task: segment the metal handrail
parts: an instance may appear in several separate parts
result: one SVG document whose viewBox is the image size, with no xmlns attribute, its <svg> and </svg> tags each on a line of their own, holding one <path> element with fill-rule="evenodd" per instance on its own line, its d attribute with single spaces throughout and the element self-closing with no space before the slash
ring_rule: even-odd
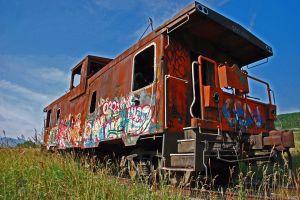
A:
<svg viewBox="0 0 300 200">
<path fill-rule="evenodd" d="M 192 80 L 193 94 L 193 100 L 190 107 L 190 113 L 191 117 L 195 118 L 193 117 L 195 117 L 193 113 L 192 108 L 193 107 L 196 100 L 195 91 L 195 87 L 194 72 L 194 65 L 199 63 L 197 61 L 193 61 L 192 64 Z"/>
<path fill-rule="evenodd" d="M 269 83 L 266 82 L 255 77 L 251 76 L 247 74 L 245 74 L 247 77 L 251 79 L 266 85 L 267 87 L 268 94 L 269 104 L 272 104 L 271 93 L 272 89 L 271 91 Z"/>
<path fill-rule="evenodd" d="M 178 26 L 172 27 L 172 26 L 167 28 L 167 34 L 169 34 L 175 30 L 189 21 L 190 17 L 188 13 L 182 18 L 182 20 L 185 19 L 185 20 L 177 25 Z"/>
</svg>

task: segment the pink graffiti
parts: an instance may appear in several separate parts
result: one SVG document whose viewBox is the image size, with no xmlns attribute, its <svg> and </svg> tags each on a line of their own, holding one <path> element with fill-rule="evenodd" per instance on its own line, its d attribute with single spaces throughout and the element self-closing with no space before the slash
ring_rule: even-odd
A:
<svg viewBox="0 0 300 200">
<path fill-rule="evenodd" d="M 84 138 L 85 146 L 96 145 L 95 142 L 98 142 L 102 140 L 106 140 L 124 137 L 125 138 L 130 137 L 134 137 L 138 136 L 142 134 L 149 133 L 152 115 L 152 109 L 150 104 L 145 104 L 141 106 L 134 106 L 132 100 L 132 96 L 128 97 L 121 97 L 119 101 L 117 99 L 112 101 L 101 99 L 98 105 L 98 113 L 96 117 L 92 119 L 87 121 L 85 128 L 85 136 Z"/>
</svg>

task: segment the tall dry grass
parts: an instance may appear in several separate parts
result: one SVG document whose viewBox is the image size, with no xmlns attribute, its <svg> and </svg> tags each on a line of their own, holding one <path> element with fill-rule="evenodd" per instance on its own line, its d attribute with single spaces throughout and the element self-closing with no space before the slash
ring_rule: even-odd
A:
<svg viewBox="0 0 300 200">
<path fill-rule="evenodd" d="M 98 167 L 95 171 L 90 170 L 92 162 L 76 161 L 72 155 L 63 156 L 58 154 L 43 153 L 38 149 L 28 149 L 20 148 L 18 149 L 0 149 L 0 199 L 180 199 L 184 198 L 172 192 L 166 187 L 162 187 L 160 191 L 155 191 L 153 187 L 140 181 L 133 181 L 129 184 L 120 182 L 117 177 L 110 176 L 112 165 L 108 164 Z"/>
<path fill-rule="evenodd" d="M 156 174 L 158 176 L 152 176 L 152 182 L 146 177 L 137 175 L 131 182 L 123 182 L 117 177 L 125 175 L 124 169 L 121 168 L 116 161 L 110 160 L 100 163 L 91 158 L 78 159 L 75 154 L 54 154 L 42 152 L 38 149 L 22 148 L 0 149 L 0 199 L 184 199 L 184 189 L 193 186 L 199 189 L 194 196 L 204 199 L 217 199 L 222 198 L 209 190 L 217 190 L 224 194 L 235 196 L 239 199 L 246 199 L 248 195 L 260 197 L 273 197 L 279 199 L 299 197 L 300 179 L 300 132 L 295 131 L 296 147 L 292 152 L 294 164 L 292 177 L 289 173 L 287 160 L 285 158 L 282 166 L 277 164 L 271 165 L 264 164 L 254 166 L 240 163 L 236 168 L 230 169 L 230 175 L 228 184 L 217 188 L 214 181 L 216 177 L 204 177 L 199 175 L 194 178 L 194 184 L 186 183 L 175 189 L 168 185 L 172 182 L 167 175 Z M 292 187 L 298 189 L 292 191 L 287 188 Z M 153 177 L 159 179 L 159 181 L 153 181 Z M 238 176 L 233 175 L 237 172 Z"/>
</svg>

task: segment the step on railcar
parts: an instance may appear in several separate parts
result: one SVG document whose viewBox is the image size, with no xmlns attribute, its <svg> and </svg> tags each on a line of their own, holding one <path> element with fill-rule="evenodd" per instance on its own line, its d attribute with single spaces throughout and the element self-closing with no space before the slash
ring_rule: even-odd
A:
<svg viewBox="0 0 300 200">
<path fill-rule="evenodd" d="M 252 76 L 245 70 L 245 66 L 269 57 L 273 55 L 272 48 L 238 24 L 199 3 L 195 2 L 185 8 L 172 18 L 157 28 L 120 55 L 113 59 L 94 56 L 88 56 L 72 69 L 70 88 L 68 92 L 43 109 L 46 114 L 44 141 L 44 147 L 51 150 L 56 149 L 95 149 L 100 152 L 114 153 L 118 155 L 122 155 L 139 162 L 154 164 L 161 163 L 164 169 L 177 171 L 207 172 L 209 158 L 228 163 L 233 163 L 239 161 L 268 160 L 274 151 L 280 152 L 287 151 L 294 146 L 293 131 L 275 131 L 274 122 L 276 118 L 276 107 L 272 91 L 268 83 Z M 266 102 L 255 98 L 256 93 L 250 94 L 249 84 L 250 80 L 262 85 L 268 97 Z"/>
</svg>

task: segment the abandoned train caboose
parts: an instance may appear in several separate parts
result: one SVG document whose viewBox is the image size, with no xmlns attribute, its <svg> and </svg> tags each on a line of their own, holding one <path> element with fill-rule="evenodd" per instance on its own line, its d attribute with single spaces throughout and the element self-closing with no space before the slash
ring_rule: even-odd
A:
<svg viewBox="0 0 300 200">
<path fill-rule="evenodd" d="M 246 72 L 244 67 L 250 64 L 272 56 L 272 48 L 263 42 L 241 26 L 199 3 L 195 2 L 190 5 L 114 59 L 92 56 L 88 56 L 72 69 L 70 90 L 45 108 L 46 115 L 44 141 L 45 149 L 89 149 L 93 148 L 103 152 L 113 152 L 119 155 L 130 156 L 136 161 L 145 161 L 152 163 L 162 163 L 165 169 L 177 171 L 206 171 L 209 158 L 229 163 L 239 161 L 269 159 L 273 151 L 287 151 L 294 146 L 293 131 L 276 131 L 274 125 L 276 118 L 276 108 L 272 92 L 268 83 L 251 76 Z M 255 93 L 250 96 L 249 91 L 250 79 L 264 86 L 269 101 L 265 102 L 255 97 Z"/>
</svg>

